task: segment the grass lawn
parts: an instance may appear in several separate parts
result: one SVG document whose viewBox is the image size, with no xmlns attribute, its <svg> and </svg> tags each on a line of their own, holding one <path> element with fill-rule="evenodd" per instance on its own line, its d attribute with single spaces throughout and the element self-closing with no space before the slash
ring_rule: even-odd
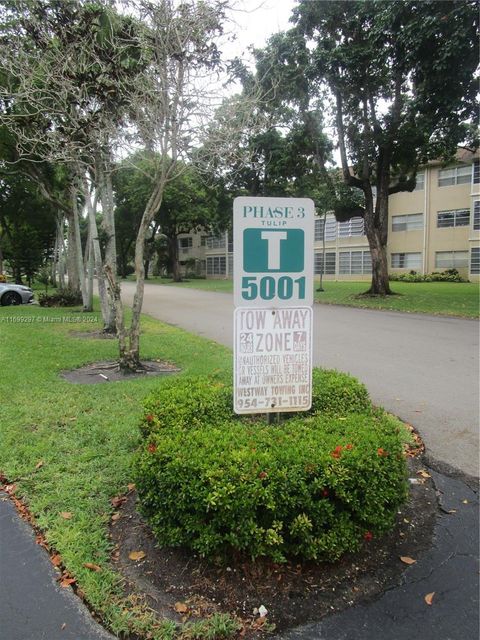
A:
<svg viewBox="0 0 480 640">
<path fill-rule="evenodd" d="M 113 511 L 112 498 L 125 494 L 132 479 L 132 457 L 140 443 L 139 425 L 145 396 L 164 383 L 166 378 L 144 378 L 94 385 L 74 385 L 59 377 L 60 371 L 103 360 L 114 360 L 117 356 L 117 341 L 78 338 L 71 332 L 99 330 L 100 313 L 83 314 L 77 309 L 46 309 L 34 306 L 0 308 L 0 360 L 2 367 L 0 384 L 0 474 L 16 486 L 16 496 L 24 500 L 52 550 L 61 557 L 63 565 L 75 580 L 77 590 L 114 633 L 152 640 L 218 640 L 229 637 L 238 630 L 238 623 L 229 615 L 216 615 L 209 619 L 185 623 L 180 630 L 173 622 L 157 619 L 139 594 L 125 596 L 122 590 L 122 579 L 110 560 L 114 548 L 108 533 Z M 216 374 L 220 379 L 230 382 L 232 373 L 232 351 L 213 342 L 144 316 L 142 326 L 142 358 L 173 362 L 189 375 Z M 405 441 L 410 443 L 411 435 L 406 430 Z"/>
<path fill-rule="evenodd" d="M 474 283 L 451 283 L 447 282 L 419 283 L 391 282 L 392 291 L 400 295 L 381 298 L 357 297 L 369 288 L 369 282 L 341 282 L 327 281 L 323 284 L 324 292 L 315 291 L 315 299 L 317 303 L 344 305 L 356 307 L 398 311 L 412 313 L 425 313 L 438 315 L 457 316 L 475 318 L 479 317 L 479 285 Z M 156 278 L 151 278 L 148 282 L 152 283 L 222 292 L 233 292 L 232 280 L 215 280 L 197 279 L 179 283 L 173 283 L 170 279 Z"/>
<path fill-rule="evenodd" d="M 172 622 L 157 622 L 137 598 L 123 598 L 119 576 L 110 566 L 111 545 L 107 532 L 113 509 L 110 501 L 114 496 L 125 493 L 131 478 L 131 457 L 139 442 L 138 425 L 144 396 L 162 383 L 162 378 L 137 379 L 98 385 L 73 385 L 59 378 L 60 371 L 96 361 L 116 358 L 116 341 L 74 338 L 70 332 L 100 329 L 100 322 L 82 322 L 86 316 L 72 309 L 43 309 L 37 306 L 0 308 L 0 359 L 2 369 L 0 383 L 0 470 L 9 481 L 17 485 L 17 495 L 25 500 L 52 548 L 61 555 L 64 564 L 75 578 L 86 599 L 115 633 L 138 633 L 156 640 L 166 640 L 176 636 Z M 231 352 L 215 343 L 196 337 L 148 318 L 143 318 L 142 358 L 174 361 L 187 374 L 215 373 L 231 378 Z M 223 618 L 210 621 L 210 638 L 217 638 L 212 629 L 228 625 Z M 207 637 L 204 627 L 198 628 L 198 636 L 191 626 L 185 633 L 188 638 Z M 101 566 L 101 571 L 93 571 L 85 567 L 85 562 Z M 99 312 L 89 316 L 100 320 Z"/>
</svg>

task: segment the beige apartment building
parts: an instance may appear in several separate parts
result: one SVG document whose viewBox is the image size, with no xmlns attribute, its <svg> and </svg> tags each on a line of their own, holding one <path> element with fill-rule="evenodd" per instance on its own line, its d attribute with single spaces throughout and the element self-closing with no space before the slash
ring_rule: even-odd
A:
<svg viewBox="0 0 480 640">
<path fill-rule="evenodd" d="M 387 248 L 390 272 L 408 272 L 412 270 L 422 274 L 456 268 L 465 279 L 476 282 L 480 281 L 480 168 L 479 153 L 473 154 L 467 151 L 458 151 L 455 164 L 445 167 L 439 162 L 432 161 L 418 173 L 416 189 L 411 193 L 405 192 L 391 195 L 389 205 L 389 236 Z M 323 218 L 315 219 L 315 272 L 318 277 L 323 268 L 323 236 L 325 232 L 325 253 L 324 278 L 332 280 L 369 280 L 371 275 L 371 258 L 362 218 L 354 218 L 346 222 L 337 222 L 333 215 L 327 215 L 325 226 Z M 225 233 L 218 237 L 191 236 L 191 240 L 180 239 L 188 250 L 184 255 L 180 244 L 181 255 L 199 259 L 199 268 L 209 278 L 227 278 L 233 276 L 233 246 L 229 234 Z M 199 244 L 198 251 L 193 251 L 195 244 Z"/>
</svg>

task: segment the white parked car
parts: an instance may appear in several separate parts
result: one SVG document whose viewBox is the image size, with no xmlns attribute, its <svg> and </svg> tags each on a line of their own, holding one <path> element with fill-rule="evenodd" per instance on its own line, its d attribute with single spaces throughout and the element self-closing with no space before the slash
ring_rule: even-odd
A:
<svg viewBox="0 0 480 640">
<path fill-rule="evenodd" d="M 26 304 L 33 302 L 34 296 L 32 289 L 22 285 L 7 283 L 0 283 L 0 303 L 2 306 Z"/>
</svg>

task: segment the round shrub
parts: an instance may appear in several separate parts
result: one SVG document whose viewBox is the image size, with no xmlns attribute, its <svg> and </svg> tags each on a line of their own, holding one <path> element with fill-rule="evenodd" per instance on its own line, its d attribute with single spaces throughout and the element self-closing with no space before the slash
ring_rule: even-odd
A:
<svg viewBox="0 0 480 640">
<path fill-rule="evenodd" d="M 182 376 L 167 379 L 160 388 L 148 395 L 144 403 L 144 414 L 141 426 L 141 431 L 144 436 L 148 436 L 151 432 L 161 429 L 171 428 L 183 430 L 198 427 L 206 424 L 211 425 L 233 417 L 232 402 L 232 388 L 212 377 L 194 377 Z"/>
<path fill-rule="evenodd" d="M 355 378 L 347 374 L 333 370 L 327 370 L 314 367 L 312 377 L 312 407 L 310 411 L 315 414 L 325 413 L 329 414 L 342 415 L 349 412 L 367 412 L 371 410 L 371 404 L 366 387 Z"/>
<path fill-rule="evenodd" d="M 134 463 L 134 474 L 142 511 L 161 546 L 183 546 L 206 556 L 228 556 L 235 552 L 254 557 L 265 556 L 280 562 L 291 556 L 317 560 L 334 560 L 346 552 L 357 550 L 366 536 L 378 535 L 392 527 L 398 507 L 406 498 L 406 469 L 398 420 L 377 411 L 356 412 L 335 410 L 307 416 L 295 416 L 277 425 L 268 425 L 265 420 L 232 417 L 228 388 L 212 385 L 212 380 L 177 378 L 177 390 L 190 391 L 180 403 L 172 378 L 155 396 L 157 428 L 143 428 L 145 439 Z M 146 405 L 152 410 L 154 401 L 151 396 Z M 198 398 L 204 403 L 198 414 Z"/>
</svg>

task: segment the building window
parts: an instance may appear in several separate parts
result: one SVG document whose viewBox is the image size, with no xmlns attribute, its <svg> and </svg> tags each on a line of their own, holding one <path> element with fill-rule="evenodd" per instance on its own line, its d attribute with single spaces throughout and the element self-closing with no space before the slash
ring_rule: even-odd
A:
<svg viewBox="0 0 480 640">
<path fill-rule="evenodd" d="M 422 253 L 391 253 L 391 267 L 394 268 L 409 269 L 413 269 L 418 268 L 422 266 Z"/>
<path fill-rule="evenodd" d="M 201 247 L 205 247 L 206 246 L 207 236 L 202 235 L 200 239 L 200 245 Z"/>
<path fill-rule="evenodd" d="M 415 191 L 417 191 L 424 190 L 425 184 L 425 171 L 421 171 L 417 173 L 416 178 L 416 184 L 414 190 Z"/>
<path fill-rule="evenodd" d="M 337 236 L 337 222 L 335 216 L 327 216 L 326 220 L 325 233 L 325 241 L 335 241 Z"/>
<path fill-rule="evenodd" d="M 473 172 L 472 177 L 474 185 L 475 184 L 479 184 L 480 182 L 480 160 L 476 159 L 473 164 Z"/>
<path fill-rule="evenodd" d="M 444 211 L 439 211 L 437 215 L 437 227 L 440 228 L 468 226 L 470 218 L 470 211 L 467 209 L 460 209 L 456 210 Z"/>
<path fill-rule="evenodd" d="M 225 237 L 223 234 L 219 236 L 211 236 L 207 237 L 206 242 L 207 249 L 224 249 L 225 247 Z"/>
<path fill-rule="evenodd" d="M 412 214 L 396 216 L 392 216 L 392 231 L 407 231 L 423 229 L 423 213 L 416 214 Z"/>
<path fill-rule="evenodd" d="M 475 247 L 471 249 L 470 260 L 470 273 L 474 275 L 480 275 L 480 247 Z"/>
<path fill-rule="evenodd" d="M 451 268 L 459 268 L 468 266 L 468 251 L 441 251 L 435 253 L 435 268 L 442 268 L 446 269 Z"/>
<path fill-rule="evenodd" d="M 229 253 L 228 256 L 228 274 L 231 278 L 233 275 L 234 258 L 233 253 Z"/>
<path fill-rule="evenodd" d="M 315 242 L 323 241 L 324 223 L 324 219 L 322 218 L 317 218 L 315 219 L 314 240 Z"/>
<path fill-rule="evenodd" d="M 225 256 L 209 256 L 207 258 L 206 271 L 207 275 L 226 275 L 226 260 Z"/>
<path fill-rule="evenodd" d="M 345 237 L 364 236 L 364 219 L 361 217 L 354 217 L 347 221 L 338 223 L 338 237 Z"/>
<path fill-rule="evenodd" d="M 325 252 L 325 269 L 323 269 L 323 253 L 318 252 L 314 256 L 315 260 L 314 264 L 315 274 L 318 275 L 322 273 L 326 275 L 335 275 L 336 271 L 336 256 L 335 252 Z"/>
<path fill-rule="evenodd" d="M 471 182 L 472 170 L 469 165 L 464 165 L 451 168 L 439 170 L 438 177 L 438 187 L 457 185 L 462 184 L 467 184 Z"/>
<path fill-rule="evenodd" d="M 191 236 L 187 237 L 181 238 L 178 239 L 178 243 L 179 249 L 181 254 L 188 254 L 193 245 L 193 240 Z"/>
<path fill-rule="evenodd" d="M 358 250 L 358 251 L 339 252 L 339 274 L 347 275 L 366 274 L 370 274 L 372 270 L 371 256 L 369 251 Z"/>
<path fill-rule="evenodd" d="M 476 230 L 480 230 L 480 201 L 478 200 L 474 202 L 474 206 L 473 225 L 473 229 Z"/>
</svg>

